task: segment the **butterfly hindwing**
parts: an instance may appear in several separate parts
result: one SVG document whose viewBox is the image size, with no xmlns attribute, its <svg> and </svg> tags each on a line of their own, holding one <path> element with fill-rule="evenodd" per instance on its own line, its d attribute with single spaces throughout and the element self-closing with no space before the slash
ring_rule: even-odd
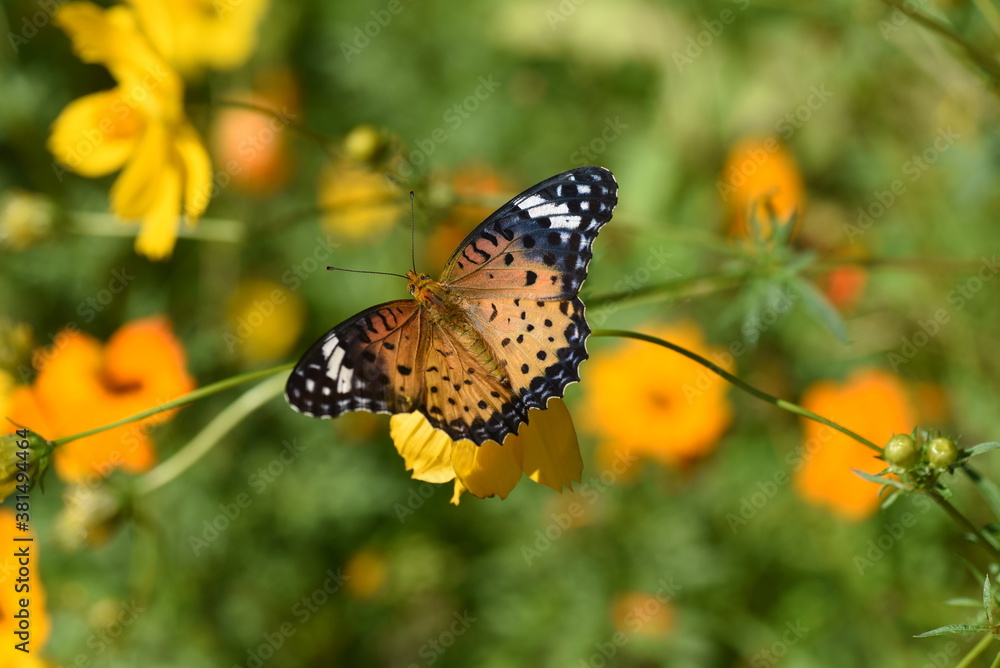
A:
<svg viewBox="0 0 1000 668">
<path fill-rule="evenodd" d="M 562 397 L 566 386 L 579 380 L 578 366 L 588 357 L 586 342 L 590 329 L 584 316 L 584 304 L 577 298 L 566 300 L 543 300 L 493 298 L 484 300 L 470 300 L 469 314 L 488 345 L 499 355 L 513 391 L 527 408 L 544 408 L 552 396 Z"/>
<path fill-rule="evenodd" d="M 525 191 L 500 208 L 469 234 L 446 264 L 440 280 L 459 294 L 470 297 L 501 296 L 512 298 L 547 299 L 573 299 L 585 278 L 592 253 L 591 246 L 600 228 L 609 221 L 617 202 L 617 185 L 610 171 L 600 167 L 583 167 L 557 175 Z"/>
<path fill-rule="evenodd" d="M 314 344 L 301 359 L 291 374 L 286 386 L 286 400 L 297 411 L 313 417 L 335 417 L 345 412 L 357 410 L 394 413 L 413 411 L 421 393 L 422 378 L 418 369 L 419 352 L 422 329 L 426 328 L 425 316 L 414 300 L 398 300 L 373 307 L 354 316 L 335 327 Z"/>
</svg>

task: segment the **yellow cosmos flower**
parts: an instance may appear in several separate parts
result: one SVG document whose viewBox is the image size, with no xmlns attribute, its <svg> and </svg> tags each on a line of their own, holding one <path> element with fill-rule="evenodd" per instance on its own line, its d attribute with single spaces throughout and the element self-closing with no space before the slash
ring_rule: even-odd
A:
<svg viewBox="0 0 1000 668">
<path fill-rule="evenodd" d="M 532 480 L 558 491 L 581 478 L 583 464 L 572 419 L 564 403 L 559 398 L 552 398 L 545 410 L 529 409 L 529 422 L 516 434 L 509 434 L 502 445 L 489 441 L 478 447 L 469 440 L 454 441 L 441 431 L 434 429 L 419 412 L 394 415 L 390 421 L 390 434 L 398 451 L 405 461 L 407 470 L 412 470 L 414 479 L 435 483 L 456 482 L 452 503 L 457 505 L 462 492 L 467 491 L 480 498 L 498 496 L 505 499 L 524 473 Z"/>
<path fill-rule="evenodd" d="M 390 228 L 406 211 L 402 192 L 386 179 L 385 175 L 366 165 L 350 159 L 342 159 L 328 165 L 320 177 L 318 199 L 323 212 L 323 224 L 334 234 L 349 241 L 363 241 L 379 235 Z"/>
<path fill-rule="evenodd" d="M 304 302 L 297 294 L 274 282 L 257 279 L 244 281 L 229 299 L 227 311 L 227 329 L 223 337 L 229 352 L 251 363 L 280 359 L 286 355 L 297 340 L 304 324 L 306 310 Z"/>
<path fill-rule="evenodd" d="M 134 12 L 121 6 L 105 10 L 89 2 L 70 2 L 59 8 L 54 21 L 69 34 L 75 51 L 83 61 L 105 65 L 119 84 L 115 89 L 85 96 L 69 104 L 54 122 L 48 146 L 59 163 L 86 177 L 98 177 L 122 169 L 110 193 L 112 211 L 123 220 L 142 220 L 142 226 L 136 241 L 136 251 L 153 259 L 167 258 L 173 250 L 182 209 L 188 224 L 193 224 L 206 208 L 211 194 L 211 165 L 201 138 L 182 112 L 183 83 L 139 30 Z"/>
<path fill-rule="evenodd" d="M 233 69 L 246 61 L 256 45 L 255 30 L 268 6 L 266 0 L 127 0 L 137 15 L 140 25 L 157 51 L 185 76 L 196 75 L 204 68 L 223 70 Z"/>
<path fill-rule="evenodd" d="M 605 462 L 623 454 L 636 454 L 667 464 L 681 464 L 704 455 L 712 450 L 732 419 L 732 409 L 727 396 L 728 384 L 713 373 L 689 359 L 660 347 L 639 341 L 629 340 L 616 350 L 598 353 L 590 364 L 586 400 L 587 425 L 602 438 L 599 455 Z M 729 371 L 733 371 L 732 358 L 722 349 L 709 346 L 699 328 L 692 321 L 644 329 L 654 336 L 670 341 L 710 359 Z"/>
</svg>

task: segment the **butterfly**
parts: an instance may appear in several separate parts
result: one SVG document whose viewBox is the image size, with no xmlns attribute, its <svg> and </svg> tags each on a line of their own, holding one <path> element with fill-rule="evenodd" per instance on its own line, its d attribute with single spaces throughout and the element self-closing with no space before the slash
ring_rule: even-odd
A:
<svg viewBox="0 0 1000 668">
<path fill-rule="evenodd" d="M 406 277 L 412 299 L 392 301 L 372 307 L 340 323 L 312 345 L 295 367 L 287 382 L 285 396 L 292 409 L 312 417 L 331 418 L 355 410 L 393 414 L 420 411 L 433 427 L 443 431 L 453 440 L 469 439 L 479 446 L 487 441 L 501 442 L 528 420 L 528 409 L 545 407 L 551 397 L 562 397 L 567 385 L 579 380 L 578 366 L 587 358 L 586 341 L 590 333 L 578 292 L 586 277 L 594 240 L 602 226 L 610 220 L 617 201 L 617 184 L 610 170 L 590 165 L 564 172 L 529 188 L 498 209 L 468 235 L 447 262 L 439 280 L 409 270 Z"/>
</svg>

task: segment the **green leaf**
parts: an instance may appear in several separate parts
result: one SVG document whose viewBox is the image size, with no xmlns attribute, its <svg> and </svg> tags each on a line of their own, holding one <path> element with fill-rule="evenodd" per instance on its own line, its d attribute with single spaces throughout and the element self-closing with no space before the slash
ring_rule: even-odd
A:
<svg viewBox="0 0 1000 668">
<path fill-rule="evenodd" d="M 991 585 L 989 575 L 987 574 L 984 580 L 983 591 L 983 605 L 986 613 L 987 619 L 991 627 L 994 626 L 993 615 L 993 605 Z"/>
<path fill-rule="evenodd" d="M 846 345 L 850 342 L 845 323 L 837 310 L 812 282 L 799 278 L 794 278 L 788 282 L 789 287 L 799 293 L 803 300 L 803 307 L 841 343 Z"/>
<path fill-rule="evenodd" d="M 875 483 L 895 487 L 902 490 L 907 490 L 906 486 L 901 482 L 869 474 L 856 469 L 852 469 L 853 472 L 864 479 Z"/>
<path fill-rule="evenodd" d="M 980 600 L 964 597 L 945 599 L 945 604 L 956 607 L 978 608 L 983 604 Z"/>
<path fill-rule="evenodd" d="M 989 626 L 974 626 L 962 624 L 955 624 L 945 626 L 913 636 L 919 638 L 956 634 L 968 634 L 977 633 L 990 630 Z"/>
<path fill-rule="evenodd" d="M 995 450 L 1000 449 L 1000 442 L 985 442 L 965 449 L 960 453 L 963 459 L 966 459 Z"/>
</svg>

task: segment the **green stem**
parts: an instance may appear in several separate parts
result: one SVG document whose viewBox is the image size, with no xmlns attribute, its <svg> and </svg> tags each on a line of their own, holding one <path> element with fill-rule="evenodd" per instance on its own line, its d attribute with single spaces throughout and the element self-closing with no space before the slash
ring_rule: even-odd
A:
<svg viewBox="0 0 1000 668">
<path fill-rule="evenodd" d="M 763 400 L 787 411 L 828 426 L 846 435 L 881 454 L 883 450 L 867 439 L 846 428 L 819 415 L 790 402 L 774 397 L 759 390 L 705 358 L 675 344 L 652 336 L 625 330 L 597 330 L 591 333 L 595 336 L 631 338 L 659 345 L 674 351 L 702 365 L 720 376 L 727 381 L 759 399 Z"/>
<path fill-rule="evenodd" d="M 741 271 L 728 274 L 687 277 L 679 277 L 660 283 L 635 289 L 586 297 L 586 303 L 591 309 L 609 303 L 616 303 L 646 296 L 679 291 L 684 288 L 691 288 L 690 293 L 697 293 L 700 284 L 707 284 L 707 289 L 703 292 L 710 292 L 738 286 L 747 276 L 747 272 Z"/>
<path fill-rule="evenodd" d="M 113 237 L 135 237 L 138 227 L 125 221 L 110 213 L 84 212 L 73 212 L 70 217 L 74 224 L 71 230 L 75 233 L 92 236 Z M 199 218 L 197 226 L 179 225 L 177 232 L 178 238 L 191 238 L 203 241 L 239 244 L 243 241 L 245 234 L 245 227 L 243 223 L 234 220 L 207 218 Z"/>
<path fill-rule="evenodd" d="M 933 500 L 954 520 L 974 535 L 977 541 L 990 555 L 995 561 L 1000 561 L 1000 552 L 994 544 L 984 536 L 978 528 L 935 489 L 924 492 Z"/>
<path fill-rule="evenodd" d="M 992 643 L 994 639 L 991 633 L 986 633 L 984 637 L 970 650 L 968 654 L 964 657 L 956 664 L 955 668 L 969 668 L 975 659 Z M 1000 659 L 1000 655 L 998 655 L 998 659 Z M 996 661 L 994 661 L 994 665 L 996 665 Z"/>
<path fill-rule="evenodd" d="M 266 380 L 247 391 L 238 399 L 224 409 L 211 421 L 186 445 L 169 458 L 141 477 L 137 482 L 135 490 L 138 496 L 148 494 L 163 486 L 188 469 L 215 446 L 223 437 L 245 417 L 278 394 L 284 385 L 285 379 L 282 375 Z"/>
<path fill-rule="evenodd" d="M 926 28 L 953 42 L 966 52 L 967 56 L 983 70 L 983 72 L 994 79 L 994 84 L 1000 80 L 1000 68 L 992 57 L 980 51 L 957 34 L 947 25 L 939 20 L 907 6 L 898 0 L 882 0 L 888 5 L 910 17 Z"/>
<path fill-rule="evenodd" d="M 156 414 L 192 403 L 200 399 L 244 383 L 293 369 L 294 363 L 289 363 L 275 367 L 251 372 L 229 378 L 206 386 L 161 405 L 125 418 L 116 422 L 79 433 L 57 439 L 50 443 L 54 447 L 124 425 L 141 420 Z"/>
</svg>

